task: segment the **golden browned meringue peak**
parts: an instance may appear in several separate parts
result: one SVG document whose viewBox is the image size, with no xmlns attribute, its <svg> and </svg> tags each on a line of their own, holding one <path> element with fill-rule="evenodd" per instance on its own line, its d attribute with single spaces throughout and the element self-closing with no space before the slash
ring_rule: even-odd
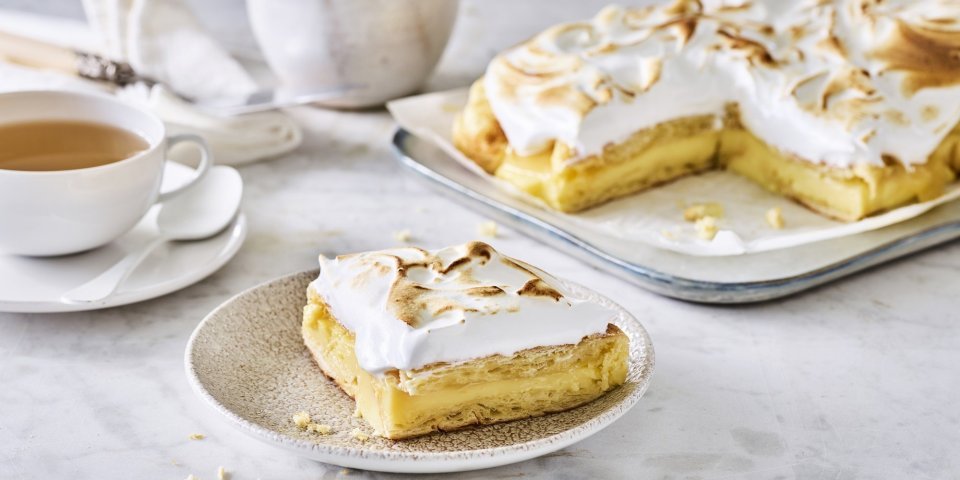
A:
<svg viewBox="0 0 960 480">
<path fill-rule="evenodd" d="M 676 0 L 664 5 L 631 9 L 609 6 L 589 21 L 560 24 L 499 55 L 490 64 L 483 82 L 493 111 L 515 153 L 529 156 L 561 141 L 573 151 L 572 162 L 601 151 L 608 143 L 621 141 L 638 130 L 681 117 L 711 114 L 720 118 L 728 104 L 738 103 L 742 124 L 767 144 L 804 160 L 845 168 L 895 161 L 908 165 L 923 164 L 960 118 L 960 2 L 953 0 Z"/>
<path fill-rule="evenodd" d="M 395 369 L 408 370 L 439 362 L 457 362 L 494 354 L 509 355 L 524 349 L 548 345 L 576 344 L 585 336 L 605 331 L 612 314 L 606 307 L 568 292 L 559 281 L 539 269 L 501 254 L 488 244 L 477 241 L 433 251 L 407 247 L 339 256 L 333 259 L 320 257 L 321 274 L 310 286 L 326 304 L 333 317 L 356 336 L 356 350 L 359 363 L 364 370 L 374 373 Z"/>
</svg>

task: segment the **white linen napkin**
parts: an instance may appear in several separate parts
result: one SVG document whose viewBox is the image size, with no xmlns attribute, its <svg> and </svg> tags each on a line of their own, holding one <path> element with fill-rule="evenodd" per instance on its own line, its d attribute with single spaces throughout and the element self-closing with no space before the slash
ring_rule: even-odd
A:
<svg viewBox="0 0 960 480">
<path fill-rule="evenodd" d="M 302 142 L 302 130 L 287 114 L 277 111 L 256 113 L 233 117 L 218 117 L 199 110 L 161 86 L 154 86 L 151 90 L 142 85 L 128 87 L 117 93 L 118 97 L 147 107 L 163 119 L 169 134 L 194 133 L 204 137 L 213 150 L 216 164 L 242 165 L 266 158 L 276 157 L 296 148 Z"/>
<path fill-rule="evenodd" d="M 99 53 L 111 59 L 127 62 L 140 74 L 154 79 L 183 95 L 193 98 L 209 98 L 224 95 L 242 95 L 256 91 L 256 84 L 242 67 L 211 37 L 207 34 L 194 16 L 181 0 L 83 0 L 83 5 L 90 25 L 100 40 L 102 47 Z"/>
<path fill-rule="evenodd" d="M 88 51 L 93 48 L 109 58 L 129 62 L 138 72 L 174 87 L 178 93 L 197 98 L 240 94 L 256 90 L 256 84 L 242 67 L 206 33 L 180 0 L 83 0 L 90 22 L 89 27 L 81 23 L 14 12 L 0 11 L 0 29 L 58 44 Z M 216 164 L 239 165 L 280 155 L 296 148 L 302 141 L 302 130 L 289 116 L 281 112 L 265 112 L 236 117 L 217 116 L 197 109 L 160 85 L 150 89 L 140 85 L 117 91 L 117 97 L 145 106 L 156 113 L 166 124 L 170 133 L 194 133 L 205 137 L 213 150 Z M 34 89 L 105 90 L 92 82 L 54 73 L 29 69 L 0 62 L 0 91 Z"/>
</svg>

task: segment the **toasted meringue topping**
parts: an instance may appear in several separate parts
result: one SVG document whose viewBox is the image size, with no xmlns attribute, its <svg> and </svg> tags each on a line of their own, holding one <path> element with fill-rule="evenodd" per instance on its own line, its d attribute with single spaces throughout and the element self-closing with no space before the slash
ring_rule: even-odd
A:
<svg viewBox="0 0 960 480">
<path fill-rule="evenodd" d="M 340 256 L 332 259 L 320 256 L 321 274 L 311 285 L 328 306 L 333 316 L 356 336 L 356 352 L 361 368 L 372 373 L 382 373 L 391 369 L 409 370 L 440 362 L 454 363 L 495 354 L 507 355 L 538 346 L 575 344 L 588 335 L 604 332 L 613 315 L 605 306 L 577 297 L 569 292 L 554 278 L 534 267 L 502 255 L 484 242 L 472 242 L 435 251 L 411 247 Z"/>
<path fill-rule="evenodd" d="M 924 163 L 960 118 L 960 3 L 955 0 L 676 0 L 665 6 L 630 9 L 607 7 L 591 21 L 557 25 L 496 57 L 490 64 L 484 80 L 489 102 L 514 151 L 529 156 L 562 141 L 574 154 L 570 162 L 601 152 L 606 143 L 621 141 L 638 130 L 669 120 L 696 115 L 721 115 L 728 104 L 738 104 L 742 124 L 766 143 L 804 160 L 845 168 L 860 165 L 881 165 L 890 158 L 907 165 Z"/>
</svg>

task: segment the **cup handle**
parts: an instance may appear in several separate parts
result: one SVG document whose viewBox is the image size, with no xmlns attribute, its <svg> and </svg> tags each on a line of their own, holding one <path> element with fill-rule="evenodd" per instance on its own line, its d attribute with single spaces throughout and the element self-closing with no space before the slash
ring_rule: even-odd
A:
<svg viewBox="0 0 960 480">
<path fill-rule="evenodd" d="M 187 142 L 196 144 L 199 148 L 201 154 L 199 164 L 195 170 L 196 172 L 193 178 L 186 183 L 172 190 L 160 194 L 158 198 L 158 202 L 163 202 L 172 198 L 182 193 L 200 181 L 210 169 L 212 162 L 212 155 L 210 148 L 205 139 L 197 135 L 191 134 L 181 134 L 168 137 L 167 142 L 167 151 L 164 153 L 165 157 L 165 161 L 171 161 L 167 158 L 167 153 L 175 144 Z"/>
</svg>

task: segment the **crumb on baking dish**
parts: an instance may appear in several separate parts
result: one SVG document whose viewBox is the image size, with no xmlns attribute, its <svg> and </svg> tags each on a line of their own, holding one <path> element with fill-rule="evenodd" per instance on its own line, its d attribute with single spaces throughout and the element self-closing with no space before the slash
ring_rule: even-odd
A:
<svg viewBox="0 0 960 480">
<path fill-rule="evenodd" d="M 717 233 L 718 229 L 716 218 L 711 216 L 704 216 L 696 221 L 694 226 L 698 237 L 705 240 L 713 240 Z"/>
<path fill-rule="evenodd" d="M 768 210 L 765 215 L 765 219 L 770 226 L 775 229 L 780 229 L 784 228 L 785 224 L 782 214 L 782 209 L 779 207 L 775 207 Z"/>
<path fill-rule="evenodd" d="M 351 437 L 361 442 L 366 442 L 369 438 L 369 436 L 361 431 L 359 428 L 354 428 L 350 433 Z"/>
<path fill-rule="evenodd" d="M 193 433 L 189 435 L 189 439 L 192 440 L 202 440 L 206 438 L 207 437 L 203 434 L 199 433 Z"/>
<path fill-rule="evenodd" d="M 478 232 L 481 236 L 490 237 L 496 237 L 498 233 L 498 226 L 496 222 L 492 221 L 486 221 L 478 224 Z"/>
<path fill-rule="evenodd" d="M 219 466 L 217 470 L 217 476 L 218 480 L 229 480 L 230 476 L 230 475 L 223 466 Z"/>
<path fill-rule="evenodd" d="M 395 240 L 405 243 L 409 242 L 412 238 L 412 233 L 408 228 L 403 230 L 397 231 L 393 234 Z"/>
<path fill-rule="evenodd" d="M 684 221 L 695 222 L 703 218 L 708 217 L 721 218 L 724 214 L 724 210 L 722 205 L 711 201 L 710 203 L 696 204 L 691 205 L 685 208 L 683 212 Z"/>
<path fill-rule="evenodd" d="M 301 411 L 296 413 L 292 416 L 292 420 L 297 427 L 304 430 L 311 421 L 311 417 L 309 413 L 305 411 Z"/>
</svg>

